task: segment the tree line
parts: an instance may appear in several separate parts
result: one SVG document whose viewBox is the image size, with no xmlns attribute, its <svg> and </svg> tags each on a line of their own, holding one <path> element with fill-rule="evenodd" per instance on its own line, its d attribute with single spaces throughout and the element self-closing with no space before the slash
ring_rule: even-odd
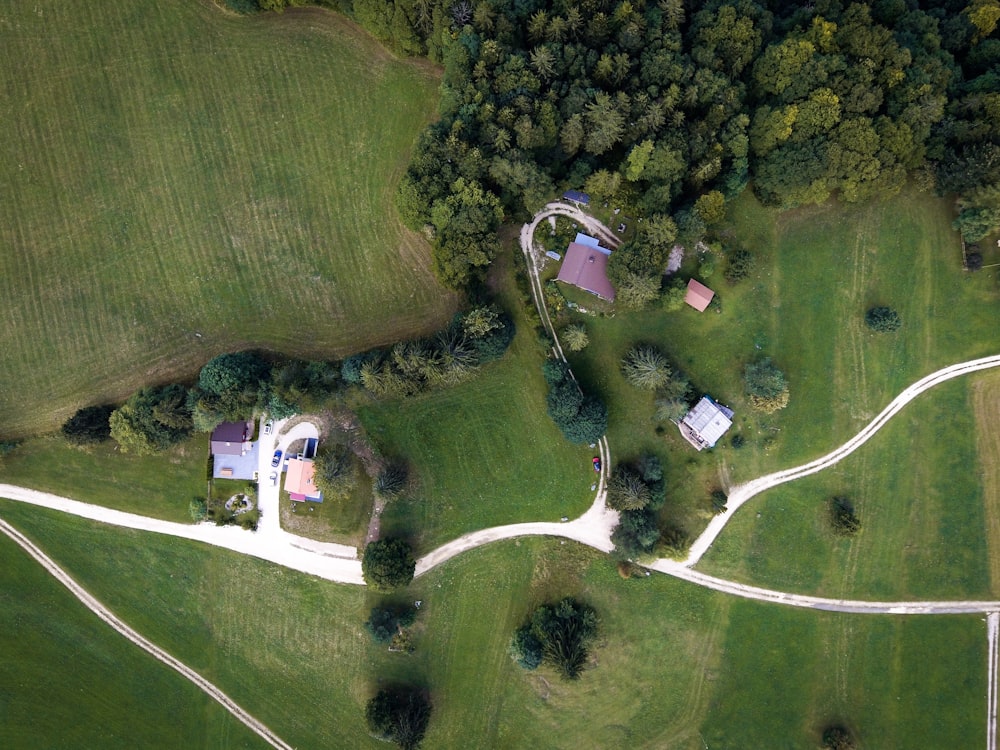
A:
<svg viewBox="0 0 1000 750">
<path fill-rule="evenodd" d="M 324 407 L 350 386 L 356 384 L 376 398 L 408 397 L 429 388 L 452 385 L 473 376 L 481 366 L 504 355 L 516 332 L 512 319 L 495 306 L 482 306 L 457 314 L 449 326 L 430 338 L 403 342 L 348 357 L 344 362 L 288 360 L 275 361 L 259 352 L 247 351 L 218 355 L 203 366 L 193 386 L 177 383 L 141 388 L 119 406 L 99 405 L 82 408 L 63 424 L 61 432 L 71 442 L 82 445 L 114 439 L 124 452 L 146 455 L 170 448 L 196 432 L 210 432 L 222 422 L 244 420 L 262 412 L 277 420 Z M 390 464 L 376 481 L 386 498 L 397 494 L 405 483 L 405 467 Z M 333 455 L 325 465 L 332 482 L 338 477 L 343 464 Z"/>
<path fill-rule="evenodd" d="M 835 195 L 849 203 L 897 193 L 909 179 L 959 200 L 956 226 L 970 242 L 1000 228 L 1000 4 L 995 0 L 818 0 L 796 2 L 725 0 L 696 3 L 673 0 L 326 0 L 321 3 L 349 15 L 385 43 L 405 54 L 425 56 L 444 65 L 440 118 L 423 132 L 399 189 L 398 204 L 406 223 L 433 231 L 434 267 L 443 283 L 458 290 L 480 282 L 497 246 L 495 232 L 504 216 L 525 217 L 563 187 L 583 187 L 595 198 L 638 210 L 658 227 L 639 242 L 662 244 L 675 228 L 680 238 L 697 238 L 748 184 L 766 204 L 784 207 L 820 203 Z M 288 0 L 259 0 L 260 7 L 273 9 L 290 4 Z M 626 265 L 611 272 L 645 276 Z M 659 248 L 642 254 L 658 263 Z"/>
</svg>

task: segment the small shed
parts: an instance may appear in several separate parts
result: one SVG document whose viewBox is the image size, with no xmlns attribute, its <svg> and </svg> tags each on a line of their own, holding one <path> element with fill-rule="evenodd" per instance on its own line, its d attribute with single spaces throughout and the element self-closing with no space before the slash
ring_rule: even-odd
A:
<svg viewBox="0 0 1000 750">
<path fill-rule="evenodd" d="M 569 190 L 564 193 L 563 198 L 565 200 L 576 203 L 583 206 L 589 205 L 590 197 L 585 193 L 575 190 Z"/>
<path fill-rule="evenodd" d="M 731 426 L 734 413 L 731 409 L 715 402 L 710 396 L 705 395 L 684 417 L 678 424 L 679 429 L 683 437 L 699 451 L 705 448 L 713 448 L 717 442 Z"/>
<path fill-rule="evenodd" d="M 688 283 L 687 292 L 685 298 L 686 303 L 700 312 L 704 312 L 714 298 L 715 294 L 711 289 L 692 278 Z"/>
</svg>

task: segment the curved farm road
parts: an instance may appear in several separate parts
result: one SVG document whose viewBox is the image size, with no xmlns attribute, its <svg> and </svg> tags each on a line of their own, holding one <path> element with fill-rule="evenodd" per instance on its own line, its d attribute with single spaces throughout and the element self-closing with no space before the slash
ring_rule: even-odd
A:
<svg viewBox="0 0 1000 750">
<path fill-rule="evenodd" d="M 270 745 L 279 750 L 293 750 L 290 746 L 265 725 L 242 708 L 225 693 L 215 685 L 128 626 L 74 580 L 61 568 L 21 533 L 4 521 L 0 519 L 0 531 L 17 543 L 49 573 L 71 592 L 79 601 L 108 625 L 131 642 L 174 670 L 194 684 Z"/>
<path fill-rule="evenodd" d="M 932 387 L 957 377 L 1000 366 L 1000 354 L 948 366 L 928 375 L 909 386 L 897 396 L 867 425 L 852 438 L 830 453 L 803 465 L 764 476 L 733 488 L 729 495 L 727 512 L 713 518 L 705 530 L 692 545 L 682 565 L 690 567 L 697 563 L 715 540 L 735 511 L 750 499 L 771 488 L 818 472 L 835 464 L 850 455 L 865 443 L 907 404 Z"/>
</svg>

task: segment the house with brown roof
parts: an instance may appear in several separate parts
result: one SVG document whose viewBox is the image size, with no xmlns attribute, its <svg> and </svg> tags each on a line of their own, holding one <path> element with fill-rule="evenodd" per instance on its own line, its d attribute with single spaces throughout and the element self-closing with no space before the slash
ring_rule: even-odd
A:
<svg viewBox="0 0 1000 750">
<path fill-rule="evenodd" d="M 239 422 L 223 422 L 216 427 L 211 436 L 211 451 L 212 455 L 242 456 L 251 450 L 252 444 L 250 440 L 253 433 L 253 421 L 241 421 Z"/>
<path fill-rule="evenodd" d="M 313 459 L 299 457 L 288 460 L 285 481 L 285 490 L 289 493 L 291 500 L 298 502 L 306 501 L 323 502 L 322 492 L 315 486 L 315 467 Z"/>
<path fill-rule="evenodd" d="M 573 285 L 609 301 L 614 301 L 615 291 L 607 276 L 607 268 L 611 250 L 599 246 L 598 239 L 578 234 L 576 240 L 568 246 L 557 280 Z"/>
<path fill-rule="evenodd" d="M 688 284 L 687 292 L 684 300 L 686 303 L 700 312 L 703 312 L 708 307 L 715 295 L 714 291 L 692 278 Z"/>
</svg>

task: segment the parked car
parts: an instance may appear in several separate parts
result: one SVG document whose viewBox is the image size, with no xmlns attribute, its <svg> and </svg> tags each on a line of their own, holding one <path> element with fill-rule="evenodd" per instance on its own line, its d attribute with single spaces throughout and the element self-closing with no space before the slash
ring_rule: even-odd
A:
<svg viewBox="0 0 1000 750">
<path fill-rule="evenodd" d="M 282 455 L 282 451 L 279 449 L 274 452 L 271 464 L 272 467 L 278 467 L 281 461 Z"/>
<path fill-rule="evenodd" d="M 278 471 L 272 471 L 269 476 L 272 486 L 276 486 L 278 478 Z"/>
<path fill-rule="evenodd" d="M 602 468 L 601 459 L 598 457 L 593 457 L 592 461 L 595 472 L 600 473 Z"/>
<path fill-rule="evenodd" d="M 263 435 L 270 435 L 272 431 L 273 427 L 273 420 L 268 420 L 265 424 L 263 430 Z"/>
</svg>

